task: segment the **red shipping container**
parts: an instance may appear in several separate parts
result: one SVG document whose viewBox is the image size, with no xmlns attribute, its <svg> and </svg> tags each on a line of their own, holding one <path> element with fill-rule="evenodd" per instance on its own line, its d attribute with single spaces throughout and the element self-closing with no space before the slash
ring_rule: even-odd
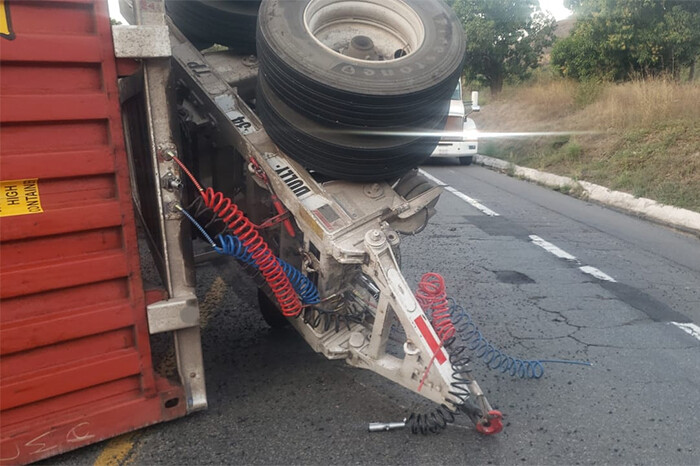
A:
<svg viewBox="0 0 700 466">
<path fill-rule="evenodd" d="M 156 422 L 184 415 L 186 408 L 182 389 L 153 373 L 146 313 L 118 97 L 116 67 L 106 0 L 52 0 L 30 1 L 0 0 L 0 345 L 0 465 L 32 462 Z"/>
</svg>

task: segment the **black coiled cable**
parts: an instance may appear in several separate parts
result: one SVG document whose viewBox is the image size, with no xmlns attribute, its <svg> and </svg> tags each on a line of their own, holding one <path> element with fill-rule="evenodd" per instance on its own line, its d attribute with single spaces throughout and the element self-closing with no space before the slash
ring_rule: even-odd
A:
<svg viewBox="0 0 700 466">
<path fill-rule="evenodd" d="M 198 224 L 204 228 L 207 233 L 211 238 L 215 238 L 226 233 L 227 231 L 227 226 L 223 219 L 216 214 L 211 208 L 206 205 L 204 199 L 200 196 L 196 196 L 195 200 L 188 205 L 186 209 L 194 218 Z"/>
<path fill-rule="evenodd" d="M 305 307 L 301 315 L 304 323 L 315 329 L 325 332 L 331 329 L 338 333 L 342 327 L 351 330 L 351 324 L 354 323 L 360 324 L 364 322 L 369 311 L 366 307 L 360 305 L 345 296 L 343 300 L 337 302 L 335 308 L 331 309 L 326 309 L 319 306 Z"/>
<path fill-rule="evenodd" d="M 469 400 L 471 394 L 468 387 L 471 381 L 469 364 L 470 359 L 465 353 L 467 348 L 456 344 L 457 339 L 453 337 L 442 346 L 447 350 L 453 374 L 453 380 L 449 393 L 454 399 L 452 408 L 445 403 L 426 413 L 411 413 L 406 420 L 406 425 L 413 434 L 421 434 L 438 433 L 446 429 L 447 425 L 454 422 L 458 414 L 464 413 L 474 420 L 480 416 L 479 410 L 474 407 Z"/>
<path fill-rule="evenodd" d="M 461 412 L 467 414 L 474 420 L 479 417 L 480 411 L 470 403 L 471 393 L 468 386 L 471 382 L 469 362 L 470 358 L 466 354 L 467 346 L 457 343 L 462 341 L 455 336 L 455 329 L 450 319 L 448 303 L 445 292 L 445 286 L 443 278 L 437 274 L 428 273 L 422 276 L 415 296 L 425 311 L 430 310 L 430 319 L 442 341 L 442 346 L 447 352 L 453 375 L 453 379 L 448 393 L 452 396 L 451 407 L 444 403 L 427 413 L 411 413 L 406 420 L 406 425 L 413 434 L 439 433 L 456 420 L 455 416 Z M 424 379 L 431 367 L 429 363 Z"/>
</svg>

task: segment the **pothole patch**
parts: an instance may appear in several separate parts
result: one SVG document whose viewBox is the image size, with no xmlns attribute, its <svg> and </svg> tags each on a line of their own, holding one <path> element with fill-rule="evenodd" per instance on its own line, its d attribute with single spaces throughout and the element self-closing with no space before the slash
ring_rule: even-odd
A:
<svg viewBox="0 0 700 466">
<path fill-rule="evenodd" d="M 531 284 L 536 282 L 527 275 L 520 272 L 507 270 L 505 271 L 493 271 L 499 281 L 503 283 L 519 285 L 522 284 Z"/>
</svg>

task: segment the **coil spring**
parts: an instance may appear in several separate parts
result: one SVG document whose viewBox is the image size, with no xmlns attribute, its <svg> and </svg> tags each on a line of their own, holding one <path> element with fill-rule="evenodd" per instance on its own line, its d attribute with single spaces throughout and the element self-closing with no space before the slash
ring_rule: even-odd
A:
<svg viewBox="0 0 700 466">
<path fill-rule="evenodd" d="M 257 230 L 254 225 L 232 201 L 221 193 L 215 191 L 211 188 L 208 188 L 201 193 L 205 205 L 213 211 L 222 219 L 228 229 L 240 240 L 242 244 L 251 254 L 252 259 L 270 287 L 280 306 L 281 313 L 288 317 L 298 316 L 302 310 L 301 303 L 297 296 L 291 283 L 277 259 Z"/>
<path fill-rule="evenodd" d="M 450 385 L 449 393 L 453 398 L 453 408 L 444 403 L 428 413 L 411 413 L 405 423 L 413 434 L 419 434 L 438 433 L 446 428 L 448 424 L 453 423 L 460 412 L 464 412 L 473 418 L 478 415 L 478 410 L 469 403 L 471 393 L 468 386 L 471 381 L 469 364 L 470 359 L 466 354 L 466 347 L 457 345 L 456 330 L 451 319 L 448 302 L 446 295 L 444 279 L 438 274 L 429 273 L 423 275 L 416 293 L 416 298 L 424 311 L 429 311 L 432 324 L 449 356 L 449 360 L 453 373 L 453 380 Z"/>
<path fill-rule="evenodd" d="M 534 360 L 520 359 L 509 355 L 497 348 L 485 338 L 464 308 L 449 297 L 451 320 L 457 328 L 461 340 L 469 350 L 474 352 L 475 357 L 481 359 L 489 369 L 495 370 L 522 378 L 529 378 L 538 379 L 542 377 L 544 369 L 542 360 Z M 549 362 L 566 362 L 550 360 Z"/>
</svg>

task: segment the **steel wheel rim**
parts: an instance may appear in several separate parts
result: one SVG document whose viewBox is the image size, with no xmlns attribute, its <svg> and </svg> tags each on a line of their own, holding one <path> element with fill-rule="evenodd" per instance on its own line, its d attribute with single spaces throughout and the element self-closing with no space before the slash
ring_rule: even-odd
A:
<svg viewBox="0 0 700 466">
<path fill-rule="evenodd" d="M 400 0 L 312 0 L 304 10 L 304 26 L 311 37 L 325 49 L 350 61 L 365 64 L 394 62 L 408 57 L 420 47 L 425 37 L 425 31 L 419 15 L 408 5 Z"/>
</svg>

